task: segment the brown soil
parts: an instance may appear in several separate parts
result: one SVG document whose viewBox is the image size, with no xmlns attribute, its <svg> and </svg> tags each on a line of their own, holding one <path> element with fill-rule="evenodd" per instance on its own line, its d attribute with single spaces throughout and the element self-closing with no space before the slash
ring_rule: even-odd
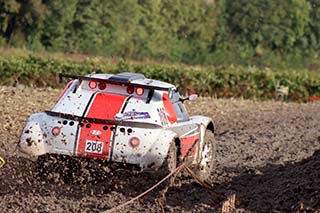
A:
<svg viewBox="0 0 320 213">
<path fill-rule="evenodd" d="M 275 102 L 271 101 L 263 102 L 240 100 L 221 100 L 204 98 L 196 102 L 188 103 L 189 114 L 200 114 L 212 117 L 216 124 L 217 160 L 217 167 L 211 175 L 209 182 L 210 188 L 206 189 L 198 184 L 190 177 L 179 177 L 162 198 L 159 188 L 121 211 L 174 212 L 219 212 L 223 202 L 229 194 L 236 193 L 236 206 L 248 212 L 276 211 L 285 212 L 291 212 L 298 211 L 302 202 L 305 208 L 311 211 L 320 211 L 320 150 L 320 124 L 320 104 L 304 104 Z M 0 87 L 0 156 L 4 157 L 7 162 L 0 170 L 0 212 L 101 212 L 116 206 L 141 193 L 156 183 L 152 173 L 141 173 L 120 169 L 111 169 L 105 166 L 105 162 L 80 159 L 67 159 L 51 158 L 44 161 L 39 160 L 35 161 L 28 160 L 15 149 L 21 131 L 29 115 L 52 107 L 59 91 L 51 89 L 40 89 Z"/>
</svg>

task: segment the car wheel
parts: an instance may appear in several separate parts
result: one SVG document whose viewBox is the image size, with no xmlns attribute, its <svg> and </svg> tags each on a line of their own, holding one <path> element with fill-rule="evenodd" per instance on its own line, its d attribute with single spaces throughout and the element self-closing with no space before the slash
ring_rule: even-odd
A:
<svg viewBox="0 0 320 213">
<path fill-rule="evenodd" d="M 205 132 L 203 145 L 202 149 L 200 153 L 200 157 L 199 161 L 194 170 L 194 172 L 198 177 L 199 179 L 203 181 L 209 178 L 210 174 L 214 167 L 215 163 L 215 153 L 216 155 L 215 144 L 214 135 L 212 131 L 207 129 Z"/>
<path fill-rule="evenodd" d="M 171 143 L 168 152 L 168 153 L 161 167 L 160 166 L 158 173 L 159 171 L 160 177 L 161 179 L 168 175 L 169 173 L 174 172 L 177 166 L 177 148 L 174 141 L 172 142 Z M 169 179 L 170 184 L 172 184 L 174 180 L 173 176 L 172 175 Z"/>
</svg>

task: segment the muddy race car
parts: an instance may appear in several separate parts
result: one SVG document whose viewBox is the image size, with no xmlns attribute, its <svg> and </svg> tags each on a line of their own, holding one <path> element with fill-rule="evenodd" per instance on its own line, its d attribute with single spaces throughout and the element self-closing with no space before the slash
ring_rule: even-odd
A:
<svg viewBox="0 0 320 213">
<path fill-rule="evenodd" d="M 202 116 L 189 116 L 184 105 L 184 101 L 196 99 L 196 94 L 183 99 L 174 85 L 156 80 L 148 79 L 142 74 L 132 73 L 120 73 L 115 75 L 109 74 L 92 74 L 84 76 L 65 74 L 59 74 L 59 81 L 70 79 L 52 110 L 31 115 L 23 131 L 18 145 L 21 151 L 31 156 L 38 156 L 46 154 L 57 154 L 99 159 L 138 166 L 142 170 L 165 168 L 169 171 L 173 171 L 179 162 L 184 161 L 190 163 L 196 174 L 203 180 L 207 178 L 214 165 L 215 148 L 214 139 L 214 124 L 210 118 Z"/>
</svg>

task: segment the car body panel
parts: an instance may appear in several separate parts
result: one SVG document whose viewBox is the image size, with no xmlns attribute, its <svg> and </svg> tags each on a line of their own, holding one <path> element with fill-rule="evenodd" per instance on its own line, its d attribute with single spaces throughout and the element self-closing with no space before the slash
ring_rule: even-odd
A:
<svg viewBox="0 0 320 213">
<path fill-rule="evenodd" d="M 110 145 L 113 135 L 111 130 L 113 125 L 101 124 L 90 122 L 84 121 L 82 127 L 79 127 L 79 132 L 77 144 L 76 155 L 86 157 L 99 158 L 103 159 L 109 157 Z M 123 95 L 114 94 L 106 93 L 95 93 L 94 97 L 89 105 L 87 112 L 85 113 L 85 117 L 88 117 L 102 119 L 108 119 L 113 120 L 116 114 L 120 112 L 124 105 L 125 101 L 127 97 Z M 88 146 L 93 146 L 93 144 L 97 144 L 94 146 L 98 146 L 97 149 L 93 149 Z M 108 128 L 104 132 L 103 128 Z"/>
<path fill-rule="evenodd" d="M 178 92 L 172 84 L 145 78 L 142 74 L 126 73 L 121 73 L 116 75 L 106 74 L 92 74 L 84 77 L 80 76 L 66 75 L 64 76 L 76 78 L 68 83 L 52 110 L 31 115 L 22 133 L 19 144 L 20 150 L 30 155 L 37 156 L 48 153 L 52 153 L 91 158 L 104 159 L 109 161 L 137 165 L 142 169 L 159 168 L 165 159 L 171 143 L 178 145 L 181 160 L 186 157 L 192 158 L 195 163 L 199 157 L 204 132 L 208 125 L 213 125 L 211 118 L 200 116 L 189 116 Z"/>
</svg>

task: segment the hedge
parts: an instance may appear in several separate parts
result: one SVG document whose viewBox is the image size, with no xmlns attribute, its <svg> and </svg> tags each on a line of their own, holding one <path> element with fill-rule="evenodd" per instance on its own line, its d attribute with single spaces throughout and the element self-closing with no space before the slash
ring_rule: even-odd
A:
<svg viewBox="0 0 320 213">
<path fill-rule="evenodd" d="M 14 86 L 21 84 L 32 86 L 44 87 L 48 86 L 53 87 L 57 87 L 55 74 L 60 72 L 64 73 L 85 75 L 93 72 L 102 73 L 137 72 L 144 74 L 146 77 L 172 83 L 179 87 L 180 91 L 184 92 L 188 91 L 196 92 L 200 95 L 205 96 L 228 97 L 237 97 L 263 99 L 267 99 L 274 98 L 275 87 L 279 81 L 281 85 L 289 86 L 289 95 L 288 99 L 294 101 L 306 101 L 308 96 L 320 96 L 320 73 L 303 70 L 273 70 L 266 68 L 251 67 L 228 65 L 230 66 L 215 66 L 201 67 L 189 66 L 178 64 L 165 64 L 119 61 L 90 59 L 79 61 L 64 59 L 47 58 L 31 55 L 27 56 L 0 56 L 0 84 Z"/>
</svg>

